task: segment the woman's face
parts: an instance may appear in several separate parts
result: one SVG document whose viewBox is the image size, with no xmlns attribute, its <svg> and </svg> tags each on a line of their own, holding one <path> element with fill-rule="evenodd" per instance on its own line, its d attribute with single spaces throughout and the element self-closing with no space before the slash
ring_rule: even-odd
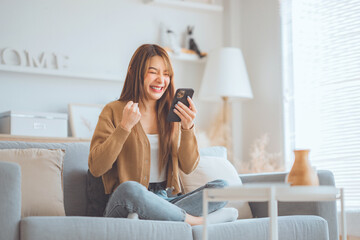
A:
<svg viewBox="0 0 360 240">
<path fill-rule="evenodd" d="M 147 71 L 145 75 L 144 82 L 145 93 L 149 100 L 159 100 L 162 96 L 166 90 L 169 85 L 170 81 L 170 78 L 168 70 L 166 66 L 165 62 L 162 57 L 158 56 L 155 56 L 150 59 L 149 69 L 148 67 Z"/>
</svg>

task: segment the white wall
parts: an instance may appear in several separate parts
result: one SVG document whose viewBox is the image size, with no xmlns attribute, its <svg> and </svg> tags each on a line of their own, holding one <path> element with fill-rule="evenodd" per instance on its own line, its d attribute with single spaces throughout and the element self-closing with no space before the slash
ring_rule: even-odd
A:
<svg viewBox="0 0 360 240">
<path fill-rule="evenodd" d="M 241 48 L 243 53 L 254 97 L 253 99 L 237 101 L 232 103 L 233 120 L 233 152 L 235 160 L 246 161 L 250 161 L 250 149 L 254 141 L 266 133 L 269 135 L 269 144 L 266 150 L 270 153 L 276 153 L 283 152 L 282 101 L 281 42 L 279 5 L 278 0 L 224 0 L 224 6 L 225 10 L 224 15 L 224 46 L 237 47 Z"/>
<path fill-rule="evenodd" d="M 109 0 L 105 1 L 87 0 L 73 1 L 69 0 L 55 1 L 35 0 L 31 1 L 19 0 L 15 1 L 3 0 L 0 3 L 0 50 L 9 47 L 21 50 L 27 49 L 39 54 L 43 51 L 48 52 L 57 52 L 69 56 L 67 71 L 92 75 L 113 74 L 123 81 L 131 55 L 137 47 L 144 43 L 159 43 L 160 29 L 160 22 L 164 22 L 178 34 L 179 42 L 183 39 L 183 33 L 188 25 L 195 25 L 194 35 L 201 49 L 206 51 L 222 45 L 222 14 L 218 13 L 162 7 L 158 7 L 146 4 L 141 0 Z M 10 110 L 42 111 L 49 112 L 67 112 L 67 103 L 106 103 L 119 97 L 123 83 L 119 81 L 96 80 L 71 77 L 56 77 L 48 75 L 0 71 L 0 112 Z M 174 60 L 176 87 L 195 87 L 195 98 L 199 87 L 203 71 L 204 64 L 200 63 L 183 62 Z M 204 109 L 203 114 L 199 114 L 198 121 L 206 127 L 207 109 L 207 103 L 199 103 L 199 108 Z"/>
<path fill-rule="evenodd" d="M 18 1 L 2 0 L 0 4 L 0 49 L 10 47 L 23 50 L 27 49 L 37 52 L 45 51 L 50 52 L 55 51 L 69 56 L 68 70 L 93 75 L 112 74 L 123 80 L 132 53 L 141 43 L 159 43 L 159 25 L 161 21 L 171 26 L 181 39 L 187 25 L 195 25 L 195 36 L 202 50 L 207 51 L 220 46 L 242 47 L 255 99 L 240 103 L 235 103 L 233 112 L 234 116 L 234 155 L 244 160 L 249 160 L 249 149 L 254 140 L 265 133 L 269 133 L 270 139 L 269 152 L 281 152 L 283 147 L 282 129 L 280 27 L 280 21 L 277 0 L 224 0 L 225 10 L 223 14 L 219 13 L 151 6 L 146 4 L 142 0 L 72 1 L 16 0 Z M 35 74 L 28 74 L 0 71 L 0 111 L 15 110 L 59 112 L 67 112 L 67 103 L 106 103 L 119 97 L 123 83 L 119 81 L 96 80 Z M 199 111 L 197 116 L 198 128 L 206 129 L 210 126 L 212 117 L 218 112 L 219 104 L 201 102 L 196 99 L 204 67 L 203 63 L 184 62 L 173 60 L 177 87 L 195 87 L 195 98 Z"/>
<path fill-rule="evenodd" d="M 242 35 L 241 31 L 242 15 L 241 10 L 242 2 L 238 0 L 226 0 L 223 2 L 224 8 L 224 27 L 223 31 L 224 35 L 224 47 L 231 47 L 242 48 Z M 242 100 L 238 101 L 240 100 L 231 102 L 232 112 L 232 132 L 233 150 L 232 148 L 233 154 L 234 162 L 239 163 L 243 160 L 243 118 L 246 117 L 242 115 Z M 251 78 L 250 83 L 251 85 Z"/>
<path fill-rule="evenodd" d="M 243 160 L 249 160 L 249 155 L 251 144 L 258 138 L 267 132 L 270 140 L 267 150 L 272 153 L 283 152 L 283 139 L 282 94 L 281 49 L 280 17 L 278 0 L 242 0 L 241 9 L 241 44 L 253 92 L 254 99 L 247 101 L 242 104 L 242 117 L 243 122 L 242 127 L 242 152 Z"/>
</svg>

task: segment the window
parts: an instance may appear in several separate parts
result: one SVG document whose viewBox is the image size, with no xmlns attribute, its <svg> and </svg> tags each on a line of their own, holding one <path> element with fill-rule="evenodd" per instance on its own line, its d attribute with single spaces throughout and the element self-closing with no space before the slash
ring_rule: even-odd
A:
<svg viewBox="0 0 360 240">
<path fill-rule="evenodd" d="M 293 149 L 307 148 L 311 150 L 310 155 L 311 164 L 319 169 L 328 169 L 334 173 L 337 187 L 345 187 L 346 208 L 360 208 L 360 0 L 281 0 L 283 39 L 284 85 L 284 106 L 286 154 L 287 165 L 291 166 L 293 160 L 292 153 Z"/>
</svg>

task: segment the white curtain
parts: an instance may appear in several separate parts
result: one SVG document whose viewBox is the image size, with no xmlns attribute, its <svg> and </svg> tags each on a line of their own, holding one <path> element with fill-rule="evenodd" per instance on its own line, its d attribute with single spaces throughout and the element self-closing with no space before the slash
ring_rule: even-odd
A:
<svg viewBox="0 0 360 240">
<path fill-rule="evenodd" d="M 284 72 L 283 77 L 285 134 L 287 166 L 291 167 L 293 159 L 292 154 L 293 149 L 306 148 L 311 150 L 310 161 L 317 169 L 328 169 L 334 173 L 337 187 L 345 187 L 345 200 L 347 208 L 360 208 L 360 0 L 281 0 L 283 53 Z"/>
</svg>

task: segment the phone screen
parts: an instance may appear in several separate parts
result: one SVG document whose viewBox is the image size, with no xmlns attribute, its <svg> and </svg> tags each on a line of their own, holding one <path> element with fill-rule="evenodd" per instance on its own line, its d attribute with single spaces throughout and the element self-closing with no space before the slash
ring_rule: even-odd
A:
<svg viewBox="0 0 360 240">
<path fill-rule="evenodd" d="M 167 117 L 167 121 L 174 122 L 180 122 L 181 120 L 180 118 L 174 111 L 176 103 L 180 101 L 181 102 L 185 105 L 189 107 L 189 103 L 187 99 L 188 95 L 191 99 L 193 97 L 194 91 L 193 89 L 189 88 L 180 88 L 179 90 L 178 88 L 173 99 L 169 113 Z"/>
</svg>

